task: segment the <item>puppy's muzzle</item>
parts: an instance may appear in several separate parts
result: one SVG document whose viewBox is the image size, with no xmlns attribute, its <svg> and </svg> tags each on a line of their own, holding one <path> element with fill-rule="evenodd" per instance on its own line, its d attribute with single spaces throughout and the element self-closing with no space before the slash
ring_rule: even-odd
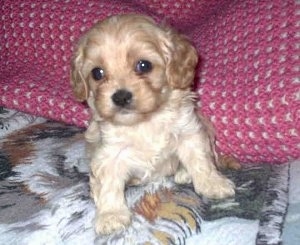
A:
<svg viewBox="0 0 300 245">
<path fill-rule="evenodd" d="M 125 89 L 122 89 L 118 90 L 113 94 L 111 98 L 114 104 L 119 107 L 125 107 L 131 104 L 133 95 L 132 94 L 131 92 Z"/>
</svg>

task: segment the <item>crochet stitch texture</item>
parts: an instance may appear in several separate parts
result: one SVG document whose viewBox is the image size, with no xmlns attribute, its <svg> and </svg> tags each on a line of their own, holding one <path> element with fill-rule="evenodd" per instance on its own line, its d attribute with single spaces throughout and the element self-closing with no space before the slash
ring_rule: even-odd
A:
<svg viewBox="0 0 300 245">
<path fill-rule="evenodd" d="M 69 82 L 70 62 L 73 47 L 80 36 L 97 21 L 114 14 L 135 12 L 149 15 L 158 21 L 165 19 L 169 23 L 190 37 L 197 48 L 201 57 L 196 82 L 199 99 L 199 106 L 203 112 L 215 125 L 217 136 L 217 145 L 221 153 L 232 154 L 243 162 L 282 162 L 300 157 L 299 123 L 300 79 L 300 2 L 296 0 L 283 1 L 279 0 L 261 1 L 226 0 L 220 1 L 214 0 L 192 1 L 173 0 L 107 1 L 16 1 L 2 1 L 1 8 L 0 47 L 0 105 L 71 124 L 86 126 L 89 116 L 86 106 L 75 101 L 71 91 Z"/>
</svg>

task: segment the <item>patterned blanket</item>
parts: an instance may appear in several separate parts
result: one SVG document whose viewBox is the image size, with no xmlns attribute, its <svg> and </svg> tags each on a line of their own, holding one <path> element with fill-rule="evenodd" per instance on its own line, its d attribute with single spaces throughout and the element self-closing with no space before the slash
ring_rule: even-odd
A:
<svg viewBox="0 0 300 245">
<path fill-rule="evenodd" d="M 84 155 L 83 129 L 63 124 L 11 110 L 0 108 L 0 244 L 131 244 L 272 244 L 280 244 L 285 237 L 288 245 L 300 237 L 294 232 L 300 223 L 297 214 L 290 215 L 287 211 L 289 200 L 288 193 L 290 182 L 300 177 L 298 163 L 288 163 L 279 165 L 255 164 L 247 164 L 239 171 L 228 171 L 224 173 L 237 184 L 236 197 L 217 201 L 198 196 L 190 185 L 175 185 L 171 177 L 144 186 L 128 187 L 126 191 L 126 198 L 133 214 L 132 224 L 125 230 L 108 236 L 96 236 L 93 229 L 94 205 L 89 196 L 88 175 L 88 165 Z M 298 167 L 298 176 L 291 177 L 289 169 Z M 292 208 L 299 211 L 299 197 L 297 202 L 293 199 Z M 299 187 L 298 192 L 294 190 L 295 197 L 299 196 Z M 295 188 L 300 185 L 294 183 Z"/>
</svg>

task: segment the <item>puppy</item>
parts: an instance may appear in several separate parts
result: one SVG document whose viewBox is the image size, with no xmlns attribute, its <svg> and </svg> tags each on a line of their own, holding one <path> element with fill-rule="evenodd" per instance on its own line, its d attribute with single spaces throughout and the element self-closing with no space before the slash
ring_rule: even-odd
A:
<svg viewBox="0 0 300 245">
<path fill-rule="evenodd" d="M 110 17 L 98 23 L 80 40 L 73 57 L 71 67 L 71 84 L 75 95 L 79 101 L 87 100 L 92 112 L 92 119 L 86 134 L 87 141 L 93 143 L 90 179 L 91 194 L 96 206 L 95 228 L 97 233 L 107 234 L 126 227 L 130 224 L 131 214 L 126 204 L 124 193 L 125 185 L 129 183 L 140 184 L 166 176 L 174 175 L 175 183 L 193 183 L 194 188 L 197 193 L 212 198 L 222 198 L 234 195 L 234 184 L 215 169 L 215 152 L 203 119 L 196 112 L 194 104 L 194 95 L 191 91 L 195 68 L 198 60 L 196 50 L 184 36 L 169 28 L 156 25 L 154 21 L 148 17 L 136 15 L 121 15 Z"/>
</svg>

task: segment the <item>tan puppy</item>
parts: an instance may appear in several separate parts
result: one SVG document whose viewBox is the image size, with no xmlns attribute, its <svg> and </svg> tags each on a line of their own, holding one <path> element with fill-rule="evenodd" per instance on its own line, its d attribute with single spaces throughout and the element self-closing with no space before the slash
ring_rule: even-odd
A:
<svg viewBox="0 0 300 245">
<path fill-rule="evenodd" d="M 90 181 L 91 193 L 97 207 L 95 224 L 96 232 L 106 234 L 124 228 L 130 223 L 131 215 L 124 198 L 124 188 L 127 183 L 142 183 L 166 176 L 174 175 L 176 183 L 192 183 L 196 192 L 212 198 L 223 198 L 234 194 L 234 184 L 217 171 L 215 165 L 215 152 L 204 122 L 195 112 L 194 97 L 190 87 L 193 82 L 195 67 L 197 63 L 197 52 L 185 37 L 168 28 L 157 26 L 153 20 L 147 17 L 136 15 L 121 15 L 109 18 L 96 24 L 81 40 L 75 52 L 72 62 L 71 83 L 76 97 L 80 100 L 88 100 L 93 116 L 91 123 L 86 133 L 87 140 L 94 143 L 91 165 Z"/>
</svg>

